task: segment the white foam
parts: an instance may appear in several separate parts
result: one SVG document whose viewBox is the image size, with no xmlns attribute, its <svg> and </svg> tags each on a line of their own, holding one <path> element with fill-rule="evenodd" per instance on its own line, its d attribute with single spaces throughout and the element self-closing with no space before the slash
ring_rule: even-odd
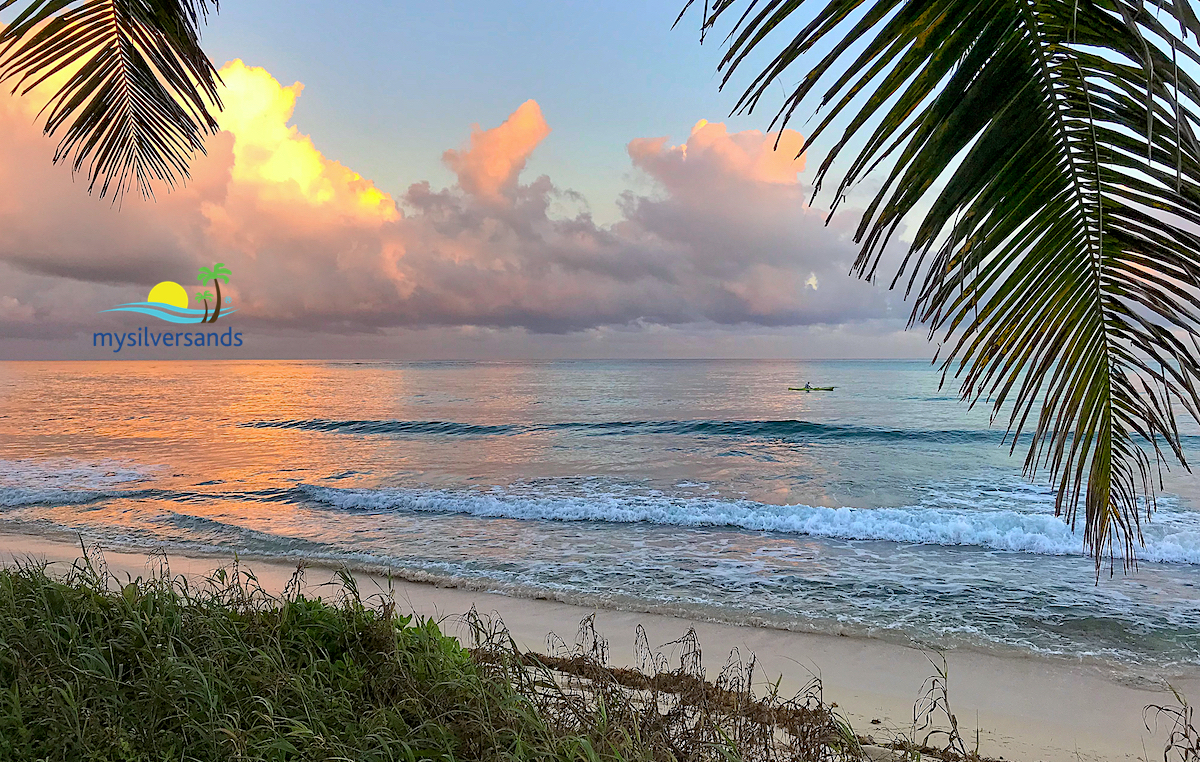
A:
<svg viewBox="0 0 1200 762">
<path fill-rule="evenodd" d="M 128 484 L 147 480 L 156 469 L 152 467 L 133 465 L 123 461 L 105 460 L 89 462 L 68 458 L 55 458 L 46 460 L 0 460 L 0 507 L 8 508 L 44 504 L 80 504 L 125 493 L 115 488 Z"/>
<path fill-rule="evenodd" d="M 1084 555 L 1082 533 L 1074 533 L 1061 519 L 1047 512 L 970 507 L 831 508 L 800 505 L 770 505 L 748 500 L 726 500 L 703 497 L 676 498 L 652 495 L 596 494 L 582 496 L 560 495 L 520 495 L 497 492 L 397 489 L 347 489 L 302 485 L 304 492 L 317 501 L 336 508 L 359 510 L 396 510 L 454 513 L 484 517 L 563 521 L 638 522 L 687 527 L 716 526 L 854 540 L 882 540 L 925 545 L 970 546 L 1043 555 Z M 1200 514 L 1189 511 L 1160 512 L 1144 530 L 1147 545 L 1136 552 L 1140 561 L 1200 564 Z"/>
<path fill-rule="evenodd" d="M 5 508 L 39 505 L 74 505 L 83 504 L 120 494 L 115 492 L 53 489 L 36 489 L 0 487 L 0 507 Z"/>
</svg>

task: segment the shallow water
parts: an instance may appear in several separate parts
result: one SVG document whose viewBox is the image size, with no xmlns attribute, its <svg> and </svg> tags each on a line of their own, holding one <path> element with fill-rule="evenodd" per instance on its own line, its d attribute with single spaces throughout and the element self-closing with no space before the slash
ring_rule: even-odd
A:
<svg viewBox="0 0 1200 762">
<path fill-rule="evenodd" d="M 1080 537 L 1053 515 L 1053 490 L 1021 479 L 1022 450 L 1010 458 L 1001 428 L 989 428 L 987 410 L 968 410 L 925 362 L 197 363 L 0 363 L 0 530 L 81 532 L 89 539 L 142 546 L 233 548 L 252 555 L 320 558 L 388 566 L 406 574 L 531 595 L 781 627 L 873 635 L 929 643 L 1081 657 L 1156 675 L 1200 670 L 1200 491 L 1195 478 L 1177 467 L 1170 471 L 1135 574 L 1096 579 Z M 788 392 L 805 381 L 838 386 L 830 394 Z M 1184 426 L 1190 458 L 1200 460 L 1200 430 Z"/>
</svg>

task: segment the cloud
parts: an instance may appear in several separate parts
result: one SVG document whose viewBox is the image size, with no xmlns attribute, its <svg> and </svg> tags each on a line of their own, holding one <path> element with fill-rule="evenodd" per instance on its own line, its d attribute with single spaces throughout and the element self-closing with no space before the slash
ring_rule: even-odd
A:
<svg viewBox="0 0 1200 762">
<path fill-rule="evenodd" d="M 220 127 L 234 137 L 230 170 L 230 185 L 241 190 L 251 189 L 263 203 L 317 212 L 317 219 L 306 217 L 308 221 L 324 226 L 339 218 L 393 220 L 400 217 L 393 200 L 370 182 L 344 166 L 323 156 L 308 137 L 300 134 L 296 127 L 289 125 L 297 100 L 303 92 L 303 84 L 282 87 L 265 69 L 248 67 L 240 61 L 233 61 L 221 70 L 226 108 L 219 116 Z"/>
<path fill-rule="evenodd" d="M 805 157 L 799 153 L 804 141 L 798 132 L 789 130 L 767 136 L 753 130 L 730 134 L 724 124 L 712 123 L 702 119 L 694 126 L 686 144 L 668 148 L 666 138 L 636 139 L 629 144 L 629 152 L 634 163 L 656 177 L 673 194 L 685 194 L 726 178 L 737 178 L 748 182 L 781 185 L 795 185 L 805 166 Z"/>
<path fill-rule="evenodd" d="M 220 132 L 194 164 L 192 182 L 152 203 L 128 197 L 119 211 L 72 183 L 68 169 L 50 164 L 53 147 L 32 124 L 28 100 L 0 98 L 0 335 L 68 335 L 118 318 L 97 314 L 107 306 L 140 298 L 161 279 L 193 286 L 197 268 L 220 260 L 233 269 L 232 283 L 222 291 L 234 296 L 239 324 L 261 331 L 368 334 L 406 329 L 471 327 L 557 335 L 604 329 L 647 331 L 654 326 L 754 326 L 771 328 L 888 319 L 892 305 L 881 290 L 847 277 L 856 252 L 848 230 L 807 206 L 799 133 L 729 132 L 723 124 L 700 121 L 679 146 L 664 138 L 636 138 L 627 145 L 631 166 L 653 190 L 621 194 L 619 222 L 600 226 L 583 210 L 565 218 L 552 210 L 578 206 L 578 195 L 547 177 L 522 178 L 527 160 L 550 130 L 536 101 L 525 101 L 501 126 L 473 130 L 466 145 L 442 155 L 458 181 L 448 189 L 417 181 L 395 197 L 323 153 L 290 122 L 303 86 L 281 84 L 265 70 L 234 61 L 220 70 L 226 88 Z"/>
<path fill-rule="evenodd" d="M 457 176 L 460 189 L 487 201 L 501 201 L 516 188 L 518 177 L 534 149 L 551 131 L 544 119 L 539 105 L 533 100 L 527 100 L 499 126 L 488 130 L 481 130 L 477 124 L 473 129 L 468 147 L 460 150 L 451 149 L 444 152 L 443 161 Z"/>
</svg>

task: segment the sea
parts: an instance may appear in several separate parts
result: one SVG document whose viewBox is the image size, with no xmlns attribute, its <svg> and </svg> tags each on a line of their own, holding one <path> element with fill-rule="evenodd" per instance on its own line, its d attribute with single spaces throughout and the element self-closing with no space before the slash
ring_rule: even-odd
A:
<svg viewBox="0 0 1200 762">
<path fill-rule="evenodd" d="M 392 571 L 398 577 L 525 597 L 774 628 L 880 638 L 940 649 L 979 649 L 1020 656 L 1079 661 L 1144 681 L 1200 674 L 1200 479 L 1170 462 L 1134 570 L 1097 568 L 1084 551 L 1082 534 L 1054 515 L 1055 492 L 1043 474 L 1024 478 L 1024 440 L 1012 454 L 1003 419 L 993 424 L 988 405 L 967 406 L 928 361 L 233 362 L 0 362 L 0 532 L 75 537 L 107 547 L 181 552 L 210 551 Z M 1188 459 L 1200 464 L 1200 432 L 1193 421 L 1180 420 Z M 788 391 L 806 383 L 837 388 L 827 392 Z"/>
</svg>

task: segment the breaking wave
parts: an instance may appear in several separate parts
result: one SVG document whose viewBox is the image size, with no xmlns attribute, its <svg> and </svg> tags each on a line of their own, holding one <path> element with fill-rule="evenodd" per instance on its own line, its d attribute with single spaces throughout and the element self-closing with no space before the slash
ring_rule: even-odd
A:
<svg viewBox="0 0 1200 762">
<path fill-rule="evenodd" d="M 720 527 L 851 540 L 878 540 L 912 544 L 948 546 L 976 546 L 993 550 L 1060 556 L 1085 554 L 1082 537 L 1050 512 L 1027 512 L 1004 509 L 908 507 L 894 508 L 834 508 L 799 505 L 773 505 L 750 501 L 712 498 L 598 494 L 582 496 L 509 494 L 501 492 L 401 489 L 345 489 L 303 484 L 297 488 L 307 499 L 332 508 L 348 510 L 433 512 L 525 520 L 643 523 L 685 527 Z M 1190 511 L 1160 512 L 1145 530 L 1146 546 L 1137 551 L 1138 559 L 1147 562 L 1200 564 L 1200 515 Z"/>
<path fill-rule="evenodd" d="M 0 509 L 39 505 L 80 505 L 112 497 L 127 496 L 140 491 L 121 487 L 125 485 L 146 481 L 154 471 L 154 467 L 140 467 L 117 461 L 86 462 L 68 458 L 59 458 L 41 461 L 21 460 L 0 460 Z"/>
</svg>

